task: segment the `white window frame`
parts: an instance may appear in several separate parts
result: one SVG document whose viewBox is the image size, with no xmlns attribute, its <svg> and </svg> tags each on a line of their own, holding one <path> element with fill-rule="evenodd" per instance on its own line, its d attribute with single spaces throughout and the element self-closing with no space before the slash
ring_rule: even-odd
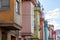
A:
<svg viewBox="0 0 60 40">
<path fill-rule="evenodd" d="M 19 15 L 20 13 L 20 0 L 16 0 L 16 11 Z"/>
</svg>

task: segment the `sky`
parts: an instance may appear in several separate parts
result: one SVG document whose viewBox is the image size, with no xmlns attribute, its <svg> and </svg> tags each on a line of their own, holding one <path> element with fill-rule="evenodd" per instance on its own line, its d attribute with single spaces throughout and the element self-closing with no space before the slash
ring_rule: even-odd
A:
<svg viewBox="0 0 60 40">
<path fill-rule="evenodd" d="M 60 0 L 39 0 L 41 4 L 42 5 L 43 5 L 45 17 L 45 20 L 49 21 L 48 22 L 48 24 L 53 24 L 54 26 L 54 30 L 60 29 Z"/>
</svg>

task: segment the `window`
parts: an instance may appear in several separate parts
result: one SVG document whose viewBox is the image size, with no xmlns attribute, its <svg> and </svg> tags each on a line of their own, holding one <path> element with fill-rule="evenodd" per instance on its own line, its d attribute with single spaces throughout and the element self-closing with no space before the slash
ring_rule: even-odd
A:
<svg viewBox="0 0 60 40">
<path fill-rule="evenodd" d="M 2 32 L 2 40 L 7 40 L 7 32 Z"/>
<path fill-rule="evenodd" d="M 1 0 L 0 1 L 0 9 L 1 7 Z"/>
<path fill-rule="evenodd" d="M 10 8 L 10 0 L 0 0 L 0 10 L 6 10 Z"/>
<path fill-rule="evenodd" d="M 19 15 L 20 14 L 20 10 L 18 9 L 20 9 L 20 5 L 19 4 L 20 0 L 16 0 L 16 11 Z"/>
</svg>

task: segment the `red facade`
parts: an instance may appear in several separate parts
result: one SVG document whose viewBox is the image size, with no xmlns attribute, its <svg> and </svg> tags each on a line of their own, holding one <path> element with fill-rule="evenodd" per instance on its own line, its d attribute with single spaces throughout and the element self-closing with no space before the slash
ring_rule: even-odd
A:
<svg viewBox="0 0 60 40">
<path fill-rule="evenodd" d="M 56 32 L 54 31 L 52 31 L 52 33 L 54 40 L 56 40 Z"/>
<path fill-rule="evenodd" d="M 54 30 L 54 26 L 53 25 L 49 25 L 49 40 L 51 39 L 56 40 L 56 32 Z"/>
</svg>

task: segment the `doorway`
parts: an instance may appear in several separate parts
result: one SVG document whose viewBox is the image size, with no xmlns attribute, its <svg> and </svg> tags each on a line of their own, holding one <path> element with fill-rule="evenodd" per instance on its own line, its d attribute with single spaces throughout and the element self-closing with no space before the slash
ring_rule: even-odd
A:
<svg viewBox="0 0 60 40">
<path fill-rule="evenodd" d="M 7 32 L 2 32 L 2 40 L 7 40 Z"/>
<path fill-rule="evenodd" d="M 11 40 L 16 40 L 16 37 L 12 36 L 11 35 Z"/>
</svg>

